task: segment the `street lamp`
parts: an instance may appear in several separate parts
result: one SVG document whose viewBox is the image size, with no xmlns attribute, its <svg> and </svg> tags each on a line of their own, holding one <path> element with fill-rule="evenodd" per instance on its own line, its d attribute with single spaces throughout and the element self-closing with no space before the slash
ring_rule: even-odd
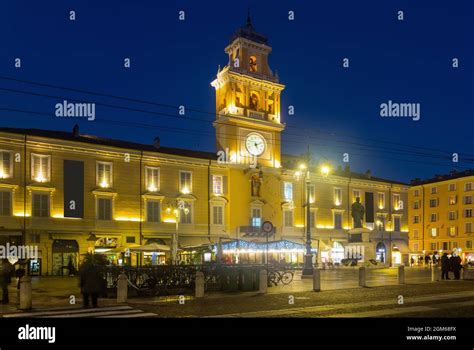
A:
<svg viewBox="0 0 474 350">
<path fill-rule="evenodd" d="M 304 259 L 304 265 L 302 273 L 302 276 L 312 276 L 314 271 L 313 267 L 312 258 L 313 256 L 311 250 L 311 240 L 310 211 L 310 182 L 311 184 L 310 173 L 308 169 L 305 176 L 306 192 L 306 240 L 305 244 L 306 248 L 306 251 Z M 306 169 L 306 167 L 302 168 L 300 165 L 300 169 Z"/>
<path fill-rule="evenodd" d="M 168 204 L 168 206 L 166 210 L 167 214 L 173 214 L 175 218 L 175 232 L 173 233 L 171 247 L 171 257 L 173 265 L 177 264 L 178 260 L 177 251 L 178 253 L 178 242 L 179 236 L 178 232 L 179 228 L 179 224 L 181 217 L 181 212 L 182 210 L 186 216 L 189 212 L 189 210 L 186 206 L 184 200 L 177 200 L 176 202 Z"/>
</svg>

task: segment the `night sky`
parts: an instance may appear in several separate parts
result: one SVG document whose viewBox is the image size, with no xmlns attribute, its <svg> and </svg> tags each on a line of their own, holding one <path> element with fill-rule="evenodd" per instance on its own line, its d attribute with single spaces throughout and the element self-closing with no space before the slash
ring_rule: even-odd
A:
<svg viewBox="0 0 474 350">
<path fill-rule="evenodd" d="M 328 159 L 335 165 L 341 163 L 343 152 L 349 153 L 351 169 L 362 172 L 371 169 L 373 175 L 403 181 L 446 173 L 454 169 L 450 155 L 455 151 L 462 155 L 456 169 L 474 168 L 474 148 L 472 139 L 474 127 L 474 52 L 474 6 L 472 1 L 352 1 L 208 1 L 80 0 L 53 0 L 45 1 L 3 0 L 0 5 L 0 76 L 149 101 L 170 106 L 186 105 L 188 119 L 145 113 L 129 109 L 140 109 L 177 116 L 177 108 L 143 104 L 0 79 L 0 107 L 42 113 L 37 115 L 0 110 L 0 126 L 69 130 L 78 122 L 83 133 L 150 144 L 158 134 L 165 146 L 215 151 L 214 120 L 215 94 L 210 82 L 215 78 L 218 65 L 225 66 L 228 57 L 223 51 L 234 31 L 245 23 L 249 6 L 255 30 L 268 36 L 273 51 L 270 57 L 271 68 L 277 71 L 286 88 L 282 96 L 282 119 L 288 126 L 283 138 L 283 153 L 296 155 L 305 152 L 308 143 L 316 160 Z M 97 105 L 96 122 L 54 117 L 54 105 L 65 98 L 121 106 L 129 111 Z M 421 104 L 421 119 L 416 122 L 408 118 L 380 118 L 380 104 L 389 101 Z M 64 98 L 56 98 L 16 93 L 4 89 L 25 90 Z M 346 57 L 350 59 L 350 67 L 344 70 L 341 60 Z M 131 58 L 131 69 L 123 68 L 124 58 Z M 76 10 L 76 21 L 69 21 L 69 10 Z M 179 10 L 185 10 L 186 21 L 178 21 Z M 153 126 L 132 127 L 122 122 L 147 124 Z M 295 115 L 287 116 L 288 105 L 295 106 Z M 17 56 L 23 61 L 20 69 L 13 67 Z M 404 10 L 404 21 L 397 21 L 398 10 Z M 452 58 L 459 58 L 459 68 L 452 68 Z M 289 10 L 295 11 L 295 21 L 288 21 Z"/>
</svg>

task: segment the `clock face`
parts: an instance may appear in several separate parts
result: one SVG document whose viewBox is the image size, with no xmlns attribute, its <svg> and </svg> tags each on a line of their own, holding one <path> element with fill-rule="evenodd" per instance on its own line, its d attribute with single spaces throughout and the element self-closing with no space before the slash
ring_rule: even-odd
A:
<svg viewBox="0 0 474 350">
<path fill-rule="evenodd" d="M 250 154 L 254 156 L 258 156 L 264 153 L 266 147 L 265 140 L 261 135 L 254 133 L 252 133 L 247 136 L 245 144 L 247 150 Z"/>
</svg>

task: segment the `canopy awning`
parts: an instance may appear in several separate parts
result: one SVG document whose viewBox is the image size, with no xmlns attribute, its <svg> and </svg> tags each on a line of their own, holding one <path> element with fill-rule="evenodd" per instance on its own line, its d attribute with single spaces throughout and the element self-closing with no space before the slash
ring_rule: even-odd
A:
<svg viewBox="0 0 474 350">
<path fill-rule="evenodd" d="M 402 253 L 406 254 L 410 253 L 410 251 L 407 242 L 403 240 L 393 240 L 392 243 L 392 250 L 396 250 L 397 249 Z"/>
<path fill-rule="evenodd" d="M 153 252 L 166 251 L 170 251 L 170 247 L 169 246 L 156 243 L 152 243 L 140 246 L 130 247 L 130 251 L 133 252 Z"/>
<path fill-rule="evenodd" d="M 228 242 L 222 243 L 222 247 L 223 251 L 237 251 L 260 252 L 267 252 L 265 251 L 274 252 L 289 252 L 287 251 L 301 252 L 305 251 L 305 246 L 302 244 L 300 244 L 287 240 L 272 241 L 267 243 L 265 242 L 251 242 L 243 240 L 236 240 Z"/>
<path fill-rule="evenodd" d="M 212 245 L 212 244 L 207 237 L 182 237 L 180 236 L 178 240 L 179 242 L 179 247 L 183 249 L 186 249 L 199 248 Z"/>
</svg>

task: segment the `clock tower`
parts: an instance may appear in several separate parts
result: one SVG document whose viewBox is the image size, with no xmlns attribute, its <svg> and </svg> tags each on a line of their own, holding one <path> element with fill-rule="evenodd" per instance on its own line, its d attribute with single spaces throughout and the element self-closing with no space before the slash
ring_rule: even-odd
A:
<svg viewBox="0 0 474 350">
<path fill-rule="evenodd" d="M 280 167 L 281 161 L 281 133 L 285 127 L 281 122 L 280 93 L 286 87 L 279 83 L 278 74 L 274 74 L 268 65 L 268 57 L 272 49 L 268 44 L 267 38 L 254 30 L 249 16 L 246 24 L 234 33 L 229 44 L 225 49 L 228 56 L 228 64 L 222 69 L 218 69 L 217 78 L 210 84 L 216 89 L 216 119 L 213 125 L 216 129 L 217 147 L 219 151 L 223 151 L 230 155 L 232 162 L 242 164 L 255 163 L 255 157 L 259 165 L 267 167 Z"/>
</svg>

